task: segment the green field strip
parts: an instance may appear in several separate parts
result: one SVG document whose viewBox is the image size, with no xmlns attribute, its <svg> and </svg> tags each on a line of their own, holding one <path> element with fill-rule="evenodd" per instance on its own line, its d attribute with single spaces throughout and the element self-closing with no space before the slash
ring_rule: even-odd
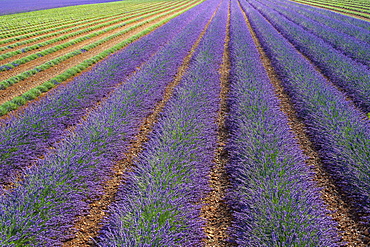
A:
<svg viewBox="0 0 370 247">
<path fill-rule="evenodd" d="M 95 30 L 103 28 L 126 20 L 130 18 L 135 18 L 133 17 L 137 16 L 141 14 L 132 14 L 130 13 L 125 16 L 110 18 L 107 20 L 97 21 L 83 25 L 84 26 L 76 27 L 65 30 L 65 32 L 76 29 L 83 29 L 78 31 L 67 34 L 51 39 L 26 47 L 0 55 L 0 61 L 4 60 L 23 53 L 30 51 L 37 50 L 36 52 L 43 52 L 39 48 L 45 49 L 44 46 L 50 45 L 55 43 L 61 41 L 77 36 L 81 35 L 87 32 L 91 32 Z M 159 7 L 155 6 L 157 7 L 148 8 L 145 12 L 141 11 L 141 13 L 146 13 L 151 11 L 158 10 L 166 7 Z M 27 42 L 18 42 L 23 44 Z M 53 36 L 53 34 L 49 34 L 49 36 Z M 4 71 L 1 68 L 0 71 Z M 109 19 L 114 19 L 110 21 Z M 12 46 L 15 47 L 17 46 Z"/>
<path fill-rule="evenodd" d="M 54 27 L 48 29 L 40 28 L 35 28 L 39 30 L 34 32 L 32 29 L 24 34 L 20 33 L 15 34 L 10 37 L 12 38 L 8 38 L 4 40 L 0 40 L 0 44 L 4 44 L 12 42 L 22 40 L 20 39 L 25 39 L 39 35 L 53 31 L 61 30 L 62 29 L 73 26 L 82 22 L 82 23 L 86 23 L 91 20 L 86 18 L 81 21 L 76 22 L 75 20 L 65 21 L 63 23 L 63 20 L 61 21 L 62 25 L 58 23 L 53 25 Z M 114 14 L 110 14 L 111 17 Z"/>
<path fill-rule="evenodd" d="M 78 55 L 82 53 L 90 50 L 112 39 L 120 36 L 147 23 L 151 22 L 179 9 L 186 7 L 185 3 L 181 3 L 176 7 L 170 7 L 166 10 L 161 10 L 156 12 L 152 12 L 144 16 L 139 17 L 126 23 L 125 25 L 132 23 L 143 18 L 148 18 L 152 16 L 156 16 L 155 17 L 148 20 L 143 21 L 133 26 L 99 40 L 93 43 L 84 46 L 68 53 L 62 56 L 55 58 L 44 63 L 31 69 L 18 74 L 0 82 L 0 90 L 4 90 L 9 87 L 34 75 L 40 72 L 48 69 L 65 61 L 66 60 Z M 195 2 L 191 2 L 186 5 L 191 5 Z M 158 14 L 162 14 L 156 17 Z M 122 24 L 119 25 L 122 26 Z"/>
<path fill-rule="evenodd" d="M 159 1 L 150 2 L 148 1 L 118 1 L 120 2 L 115 2 L 95 4 L 73 6 L 51 9 L 43 10 L 0 16 L 0 29 L 4 30 L 4 29 L 13 27 L 16 28 L 33 24 L 63 20 L 72 20 L 77 21 L 81 19 L 103 16 L 109 13 L 117 13 L 124 12 L 132 6 L 134 7 L 139 5 L 146 4 L 152 4 Z"/>
<path fill-rule="evenodd" d="M 335 7 L 329 5 L 325 5 L 313 2 L 308 1 L 294 0 L 294 1 L 299 3 L 306 4 L 318 7 L 326 8 L 331 10 L 340 12 L 345 14 L 349 14 L 356 15 L 362 17 L 364 17 L 370 19 L 370 14 L 363 13 L 361 12 L 348 10 L 343 8 Z"/>
<path fill-rule="evenodd" d="M 136 10 L 130 12 L 126 14 L 120 14 L 112 16 L 110 16 L 102 18 L 95 18 L 90 20 L 86 20 L 81 22 L 77 24 L 72 24 L 68 25 L 69 28 L 62 29 L 61 31 L 53 32 L 55 31 L 48 32 L 47 31 L 45 35 L 41 35 L 37 37 L 20 41 L 1 47 L 0 46 L 0 51 L 2 51 L 16 48 L 16 47 L 28 44 L 35 42 L 55 36 L 60 35 L 76 30 L 86 27 L 116 19 L 125 16 L 141 12 L 147 9 L 153 9 L 158 6 L 152 6 L 144 9 Z M 62 28 L 57 28 L 60 29 Z"/>
<path fill-rule="evenodd" d="M 171 11 L 171 10 L 182 6 L 185 3 L 177 3 L 172 5 L 161 8 L 159 8 L 154 12 L 151 10 L 132 16 L 123 19 L 130 19 L 135 18 L 135 19 L 109 27 L 97 32 L 92 33 L 66 42 L 60 45 L 53 47 L 47 49 L 43 51 L 39 51 L 38 50 L 36 54 L 32 54 L 1 66 L 0 67 L 0 71 L 7 71 L 6 67 L 14 67 L 14 64 L 20 65 L 25 64 L 34 60 L 40 58 L 41 55 L 45 56 L 66 48 L 77 44 L 91 38 L 96 37 L 103 34 L 114 30 L 135 22 L 139 20 L 144 18 L 148 18 L 154 15 L 162 13 L 164 11 Z M 28 71 L 25 71 L 9 78 L 0 82 L 0 89 L 6 89 L 7 87 L 28 77 Z M 85 47 L 77 49 L 82 49 L 86 50 Z M 94 44 L 101 41 L 96 41 Z"/>
<path fill-rule="evenodd" d="M 40 96 L 43 93 L 45 93 L 59 84 L 73 77 L 102 60 L 108 56 L 118 51 L 141 37 L 147 34 L 166 23 L 172 19 L 180 15 L 190 9 L 203 2 L 204 0 L 199 1 L 194 1 L 193 4 L 177 13 L 145 29 L 139 33 L 132 36 L 128 38 L 108 49 L 90 58 L 85 60 L 77 65 L 72 67 L 60 74 L 38 86 L 29 90 L 21 95 L 14 98 L 0 105 L 0 116 L 5 115 L 11 111 L 15 110 Z"/>
<path fill-rule="evenodd" d="M 5 38 L 15 36 L 16 33 L 20 32 L 24 32 L 24 34 L 45 29 L 49 29 L 55 27 L 56 25 L 72 23 L 73 24 L 80 24 L 81 22 L 85 22 L 91 20 L 96 20 L 117 16 L 118 16 L 124 13 L 121 12 L 119 13 L 112 14 L 112 13 L 102 16 L 96 17 L 92 17 L 87 19 L 75 20 L 66 20 L 52 21 L 47 23 L 31 25 L 22 27 L 23 28 L 17 28 L 6 31 L 1 31 L 1 35 L 0 38 Z M 127 12 L 137 11 L 143 9 L 141 8 L 137 8 L 137 6 L 133 6 L 132 9 L 127 9 L 124 14 L 128 14 Z"/>
</svg>

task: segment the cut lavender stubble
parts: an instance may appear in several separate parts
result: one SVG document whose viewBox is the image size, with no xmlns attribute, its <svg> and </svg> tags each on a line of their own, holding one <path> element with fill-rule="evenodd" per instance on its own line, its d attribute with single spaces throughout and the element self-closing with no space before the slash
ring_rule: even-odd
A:
<svg viewBox="0 0 370 247">
<path fill-rule="evenodd" d="M 61 85 L 52 92 L 48 93 L 45 97 L 36 102 L 30 103 L 22 113 L 10 116 L 10 118 L 0 122 L 0 186 L 13 181 L 12 176 L 20 172 L 28 166 L 32 165 L 38 158 L 51 151 L 49 148 L 62 139 L 66 137 L 67 133 L 66 129 L 79 123 L 84 115 L 98 102 L 115 90 L 118 84 L 125 81 L 143 65 L 146 61 L 160 50 L 188 24 L 200 13 L 197 9 L 190 9 L 187 13 L 174 19 L 169 23 L 159 28 L 155 31 L 138 40 L 123 50 L 111 56 L 96 66 L 90 71 L 83 74 L 67 84 Z"/>
<path fill-rule="evenodd" d="M 228 151 L 230 155 L 230 161 L 227 165 L 227 169 L 232 179 L 232 188 L 228 192 L 228 201 L 233 211 L 234 220 L 231 228 L 232 240 L 240 246 L 333 246 L 337 246 L 338 238 L 334 221 L 328 216 L 329 212 L 322 201 L 317 184 L 313 182 L 313 173 L 311 169 L 305 162 L 306 158 L 299 147 L 291 130 L 288 125 L 288 118 L 281 110 L 273 87 L 261 61 L 260 56 L 249 31 L 243 14 L 236 0 L 231 4 L 230 49 L 231 62 L 229 104 L 230 110 L 227 120 L 227 124 L 230 134 Z"/>
<path fill-rule="evenodd" d="M 327 81 L 302 54 L 297 51 L 270 23 L 265 20 L 261 14 L 245 1 L 240 1 L 248 16 L 257 36 L 281 79 L 283 86 L 293 103 L 298 115 L 307 127 L 308 134 L 315 146 L 326 170 L 331 176 L 347 201 L 355 210 L 355 215 L 359 218 L 358 222 L 368 225 L 370 212 L 370 149 L 370 120 L 366 119 L 361 112 L 346 100 L 345 96 Z"/>
<path fill-rule="evenodd" d="M 228 11 L 228 1 L 223 1 L 194 54 L 187 71 L 175 90 L 173 96 L 164 108 L 142 153 L 134 164 L 134 170 L 126 175 L 127 179 L 120 187 L 117 197 L 118 202 L 110 208 L 110 216 L 104 229 L 97 240 L 100 246 L 202 246 L 202 240 L 205 236 L 202 228 L 205 223 L 200 217 L 202 205 L 199 203 L 210 189 L 208 180 L 217 146 L 217 118 L 220 105 L 220 75 L 218 71 L 222 62 Z"/>
<path fill-rule="evenodd" d="M 129 144 L 137 133 L 139 125 L 153 110 L 153 106 L 161 99 L 165 88 L 173 79 L 177 72 L 178 68 L 208 21 L 215 7 L 213 1 L 208 1 L 195 7 L 196 18 L 190 23 L 143 66 L 143 68 L 139 71 L 124 84 L 117 88 L 113 94 L 95 110 L 90 115 L 83 125 L 78 125 L 75 131 L 69 135 L 60 143 L 56 145 L 56 149 L 42 160 L 37 161 L 37 165 L 26 171 L 25 175 L 14 190 L 7 192 L 0 197 L 0 245 L 5 246 L 13 245 L 50 246 L 60 245 L 64 241 L 72 236 L 72 229 L 77 217 L 83 215 L 88 208 L 88 204 L 102 193 L 102 185 L 112 173 L 112 168 L 116 161 L 121 159 Z"/>
</svg>

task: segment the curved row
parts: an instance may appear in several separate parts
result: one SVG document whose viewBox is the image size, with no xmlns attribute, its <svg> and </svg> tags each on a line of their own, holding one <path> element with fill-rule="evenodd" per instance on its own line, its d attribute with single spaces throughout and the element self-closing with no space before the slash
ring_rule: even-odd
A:
<svg viewBox="0 0 370 247">
<path fill-rule="evenodd" d="M 368 148 L 370 144 L 370 122 L 345 99 L 344 95 L 334 87 L 311 65 L 309 61 L 300 54 L 270 23 L 265 20 L 261 14 L 243 0 L 242 4 L 259 39 L 282 81 L 284 87 L 291 98 L 299 117 L 303 119 L 312 140 L 315 145 L 327 171 L 332 176 L 352 207 L 357 210 L 357 215 L 366 224 L 370 209 L 370 162 L 370 152 Z"/>
</svg>

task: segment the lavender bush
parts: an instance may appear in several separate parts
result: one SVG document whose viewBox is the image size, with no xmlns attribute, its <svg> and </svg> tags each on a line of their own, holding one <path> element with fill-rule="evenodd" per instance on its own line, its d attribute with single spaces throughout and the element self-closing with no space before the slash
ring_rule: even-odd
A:
<svg viewBox="0 0 370 247">
<path fill-rule="evenodd" d="M 69 135 L 60 143 L 56 146 L 56 150 L 37 162 L 37 165 L 27 171 L 23 179 L 14 190 L 5 194 L 0 197 L 0 245 L 5 246 L 13 245 L 46 246 L 60 245 L 64 240 L 69 238 L 72 232 L 70 228 L 74 224 L 76 217 L 86 211 L 89 202 L 98 196 L 102 192 L 101 185 L 109 176 L 112 172 L 111 168 L 117 160 L 121 159 L 133 137 L 138 132 L 138 128 L 143 119 L 152 112 L 154 106 L 162 97 L 166 85 L 172 80 L 183 60 L 210 17 L 210 11 L 215 6 L 208 2 L 196 7 L 197 18 L 177 35 L 144 65 L 143 69 L 139 71 L 125 84 L 117 88 L 110 98 L 97 109 L 91 113 L 83 125 L 78 125 L 75 131 Z"/>
<path fill-rule="evenodd" d="M 321 198 L 310 167 L 305 162 L 305 157 L 296 142 L 295 137 L 288 125 L 288 120 L 279 107 L 279 102 L 263 66 L 237 1 L 232 1 L 231 15 L 230 46 L 231 67 L 230 76 L 231 88 L 229 97 L 230 111 L 227 121 L 228 128 L 231 132 L 229 149 L 230 157 L 230 163 L 226 166 L 232 178 L 232 188 L 228 193 L 229 201 L 233 210 L 234 221 L 230 231 L 235 242 L 240 246 L 339 246 L 334 221 L 327 216 L 328 212 Z"/>
<path fill-rule="evenodd" d="M 335 88 L 319 73 L 315 69 L 283 36 L 266 21 L 258 11 L 254 9 L 246 2 L 242 1 L 241 3 L 249 18 L 263 47 L 266 51 L 282 81 L 284 87 L 291 98 L 299 117 L 303 119 L 307 127 L 308 133 L 316 147 L 327 171 L 331 174 L 343 193 L 347 196 L 348 200 L 356 210 L 363 223 L 367 224 L 370 211 L 370 152 L 368 148 L 370 144 L 370 123 L 368 119 L 345 99 L 344 95 Z"/>
<path fill-rule="evenodd" d="M 330 78 L 332 82 L 338 85 L 345 90 L 348 95 L 353 99 L 356 105 L 366 113 L 370 112 L 370 71 L 367 66 L 358 63 L 349 58 L 339 51 L 335 49 L 330 45 L 320 38 L 303 29 L 303 28 L 287 19 L 272 9 L 264 7 L 256 2 L 257 1 L 248 1 L 259 10 L 264 17 L 268 19 L 275 28 L 301 52 L 314 62 L 318 67 L 322 69 L 323 73 Z"/>
<path fill-rule="evenodd" d="M 302 27 L 309 32 L 322 39 L 331 45 L 336 49 L 340 50 L 344 54 L 350 57 L 356 61 L 370 67 L 370 53 L 367 51 L 370 51 L 370 43 L 364 42 L 356 38 L 349 35 L 336 30 L 336 29 L 329 27 L 324 23 L 312 20 L 296 12 L 288 7 L 282 7 L 271 2 L 272 1 L 257 1 L 268 8 L 274 9 L 284 17 Z"/>
<path fill-rule="evenodd" d="M 125 49 L 110 57 L 103 62 L 96 66 L 89 72 L 83 74 L 67 84 L 60 86 L 40 100 L 32 103 L 21 114 L 13 115 L 0 123 L 0 185 L 12 181 L 12 175 L 19 172 L 26 167 L 34 163 L 37 158 L 45 154 L 53 144 L 64 138 L 67 134 L 66 129 L 77 124 L 86 113 L 92 107 L 100 100 L 114 90 L 119 83 L 127 80 L 129 76 L 136 72 L 139 67 L 160 50 L 162 49 L 165 44 L 171 40 L 201 12 L 196 9 L 191 9 L 186 14 L 182 15 L 148 35 L 130 45 Z"/>
<path fill-rule="evenodd" d="M 127 174 L 128 179 L 120 188 L 118 195 L 118 202 L 110 208 L 110 217 L 105 228 L 99 237 L 98 241 L 101 246 L 202 246 L 201 240 L 204 236 L 202 229 L 205 220 L 199 218 L 201 205 L 199 203 L 209 189 L 208 178 L 217 144 L 217 125 L 216 121 L 220 100 L 220 75 L 218 71 L 222 62 L 223 48 L 226 32 L 227 10 L 228 1 L 224 1 L 221 5 L 193 57 L 188 70 L 175 90 L 174 95 L 164 109 L 145 147 L 145 151 L 140 155 L 135 163 L 133 171 Z M 218 1 L 213 1 L 214 9 Z"/>
</svg>

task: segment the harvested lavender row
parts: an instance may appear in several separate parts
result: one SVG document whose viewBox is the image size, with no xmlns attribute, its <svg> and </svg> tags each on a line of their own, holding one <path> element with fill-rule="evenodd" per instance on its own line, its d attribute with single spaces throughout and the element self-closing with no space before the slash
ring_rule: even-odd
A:
<svg viewBox="0 0 370 247">
<path fill-rule="evenodd" d="M 290 9 L 315 21 L 322 23 L 326 26 L 333 28 L 336 30 L 349 35 L 366 43 L 370 44 L 370 30 L 367 30 L 360 27 L 355 26 L 349 23 L 332 18 L 320 13 L 318 8 L 312 8 L 306 5 L 298 4 L 294 2 L 283 0 L 274 0 L 275 5 L 283 6 Z"/>
<path fill-rule="evenodd" d="M 241 4 L 248 15 L 251 23 L 262 45 L 273 64 L 282 81 L 284 87 L 291 98 L 299 117 L 303 119 L 309 134 L 324 164 L 324 167 L 332 176 L 342 191 L 357 210 L 359 217 L 362 212 L 366 214 L 361 217 L 363 222 L 370 222 L 366 215 L 370 214 L 370 149 L 370 122 L 345 99 L 344 95 L 331 85 L 296 49 L 265 20 L 261 14 L 243 0 Z"/>
<path fill-rule="evenodd" d="M 293 1 L 286 1 L 288 2 L 292 5 L 301 6 L 309 11 L 312 11 L 320 13 L 325 16 L 332 19 L 342 21 L 340 22 L 348 23 L 354 26 L 362 28 L 368 31 L 370 31 L 370 27 L 369 22 L 356 18 L 355 18 L 342 14 L 332 11 L 321 8 L 297 3 Z"/>
<path fill-rule="evenodd" d="M 370 44 L 359 40 L 349 35 L 341 33 L 333 28 L 329 27 L 324 24 L 320 22 L 311 20 L 308 18 L 293 11 L 288 7 L 280 7 L 273 2 L 268 0 L 257 1 L 261 3 L 266 6 L 265 7 L 274 9 L 287 19 L 293 22 L 302 27 L 306 30 L 322 39 L 327 42 L 331 45 L 336 49 L 340 50 L 345 55 L 350 57 L 356 61 L 370 67 Z"/>
<path fill-rule="evenodd" d="M 101 184 L 112 174 L 112 168 L 116 161 L 120 159 L 127 150 L 128 144 L 132 142 L 143 119 L 153 111 L 154 106 L 162 97 L 165 87 L 173 80 L 178 68 L 200 34 L 215 9 L 215 4 L 211 0 L 195 7 L 200 14 L 191 25 L 185 28 L 158 53 L 145 64 L 142 70 L 138 71 L 127 83 L 120 86 L 107 101 L 103 102 L 100 107 L 91 113 L 83 125 L 77 126 L 76 130 L 63 141 L 56 146 L 55 152 L 48 155 L 35 166 L 27 171 L 23 179 L 14 190 L 0 197 L 0 246 L 26 246 L 54 246 L 59 245 L 65 240 L 71 237 L 71 229 L 78 215 L 82 215 L 88 207 L 88 203 L 97 198 L 102 192 Z"/>
<path fill-rule="evenodd" d="M 303 54 L 313 61 L 332 82 L 338 85 L 345 90 L 347 95 L 353 99 L 356 106 L 366 113 L 370 113 L 370 70 L 364 65 L 356 62 L 337 50 L 320 38 L 312 34 L 296 24 L 290 21 L 272 9 L 251 0 L 250 2 L 273 26 Z"/>
<path fill-rule="evenodd" d="M 31 103 L 20 115 L 13 115 L 7 120 L 0 122 L 0 184 L 10 182 L 12 174 L 19 173 L 21 169 L 35 162 L 36 158 L 45 154 L 50 146 L 64 138 L 67 132 L 65 130 L 81 121 L 81 117 L 86 114 L 89 108 L 94 106 L 97 102 L 114 90 L 119 83 L 125 81 L 132 74 L 145 62 L 158 51 L 176 35 L 199 14 L 201 13 L 201 9 L 191 9 L 187 13 L 182 15 L 148 35 L 130 45 L 123 50 L 105 60 L 91 71 L 83 74 L 67 84 L 59 86 L 55 91 L 50 93 L 39 101 Z"/>
<path fill-rule="evenodd" d="M 288 119 L 280 110 L 278 100 L 260 59 L 258 51 L 250 34 L 243 15 L 236 0 L 233 0 L 231 11 L 230 44 L 231 69 L 230 74 L 231 89 L 229 96 L 230 112 L 227 121 L 228 128 L 231 132 L 229 149 L 230 161 L 227 165 L 227 171 L 231 174 L 233 187 L 228 193 L 229 202 L 234 211 L 234 220 L 231 231 L 236 242 L 240 246 L 335 246 L 338 239 L 333 220 L 326 216 L 328 213 L 313 180 L 312 170 L 305 163 L 306 158 L 298 146 L 294 136 L 288 126 Z"/>
<path fill-rule="evenodd" d="M 128 179 L 120 188 L 118 195 L 118 202 L 110 208 L 111 215 L 105 228 L 98 239 L 98 243 L 103 246 L 202 246 L 201 239 L 205 237 L 202 228 L 205 221 L 199 218 L 201 205 L 199 203 L 209 189 L 208 178 L 217 145 L 217 114 L 220 102 L 219 96 L 220 90 L 220 75 L 218 71 L 222 62 L 224 41 L 226 33 L 228 6 L 228 1 L 223 1 L 192 59 L 188 70 L 175 90 L 174 95 L 165 107 L 146 144 L 143 152 L 135 163 L 133 171 L 127 174 Z"/>
</svg>

